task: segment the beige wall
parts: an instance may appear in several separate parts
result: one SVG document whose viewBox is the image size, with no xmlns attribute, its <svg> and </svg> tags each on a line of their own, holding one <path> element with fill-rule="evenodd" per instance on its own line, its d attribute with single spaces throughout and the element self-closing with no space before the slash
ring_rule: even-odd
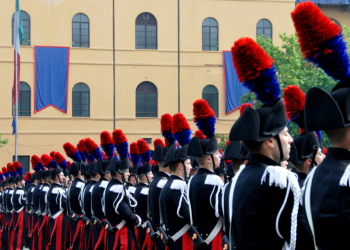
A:
<svg viewBox="0 0 350 250">
<path fill-rule="evenodd" d="M 82 138 L 90 137 L 99 143 L 99 133 L 104 130 L 113 131 L 112 12 L 112 0 L 21 0 L 21 8 L 31 16 L 31 46 L 21 46 L 21 81 L 27 82 L 31 88 L 31 102 L 32 112 L 31 117 L 19 117 L 19 155 L 27 155 L 47 153 L 53 150 L 63 153 L 62 144 L 67 141 L 75 144 Z M 130 143 L 142 137 L 160 138 L 160 116 L 164 113 L 176 113 L 178 108 L 177 67 L 177 1 L 163 0 L 117 0 L 115 10 L 116 30 L 116 127 L 123 129 Z M 192 120 L 192 103 L 202 96 L 202 89 L 209 84 L 215 85 L 219 92 L 219 117 L 217 121 L 216 132 L 227 134 L 238 115 L 238 111 L 225 116 L 225 94 L 222 63 L 222 50 L 229 50 L 235 40 L 243 36 L 256 37 L 256 23 L 263 18 L 270 20 L 273 26 L 273 42 L 278 45 L 282 44 L 277 34 L 282 32 L 293 33 L 294 29 L 290 16 L 295 4 L 293 0 L 182 0 L 180 5 L 181 83 L 181 112 L 189 119 L 193 132 L 197 129 Z M 90 48 L 71 48 L 70 55 L 68 105 L 67 115 L 51 107 L 34 114 L 34 45 L 71 46 L 72 41 L 71 20 L 76 13 L 85 13 L 90 19 Z M 0 149 L 0 158 L 3 165 L 12 159 L 15 141 L 12 135 L 11 96 L 13 77 L 13 46 L 11 46 L 11 19 L 15 7 L 13 1 L 0 1 L 0 98 L 1 102 L 0 117 L 0 133 L 11 142 L 5 147 Z M 150 12 L 156 17 L 158 25 L 158 50 L 135 50 L 135 19 L 141 12 Z M 158 118 L 135 118 L 135 93 L 137 85 L 144 81 L 152 81 L 158 89 Z M 90 88 L 90 118 L 72 118 L 72 87 L 79 82 L 85 82 Z M 202 51 L 202 21 L 208 17 L 214 17 L 219 23 L 219 51 L 215 52 Z M 342 18 L 335 18 L 341 23 Z"/>
</svg>

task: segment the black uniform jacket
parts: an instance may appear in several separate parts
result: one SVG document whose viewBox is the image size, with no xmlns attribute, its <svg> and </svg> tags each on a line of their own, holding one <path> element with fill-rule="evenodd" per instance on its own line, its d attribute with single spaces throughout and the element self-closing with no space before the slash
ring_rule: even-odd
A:
<svg viewBox="0 0 350 250">
<path fill-rule="evenodd" d="M 135 194 L 135 198 L 138 204 L 135 209 L 136 214 L 140 216 L 143 223 L 147 221 L 147 203 L 149 191 L 149 187 L 148 185 L 143 183 L 139 183 L 136 187 Z"/>
<path fill-rule="evenodd" d="M 136 187 L 134 186 L 130 183 L 126 183 L 126 187 L 129 193 L 134 197 L 135 193 Z"/>
<path fill-rule="evenodd" d="M 174 175 L 170 175 L 169 179 L 163 188 L 160 198 L 160 205 L 162 216 L 163 222 L 168 235 L 173 235 L 183 228 L 186 224 L 190 224 L 190 220 L 189 205 L 187 199 L 187 186 L 185 181 L 180 177 Z"/>
<path fill-rule="evenodd" d="M 41 188 L 40 190 L 39 197 L 39 204 L 42 215 L 43 214 L 48 212 L 47 209 L 47 194 L 50 188 L 49 184 L 45 183 L 44 183 Z"/>
<path fill-rule="evenodd" d="M 298 180 L 298 182 L 301 189 L 304 185 L 305 179 L 306 181 L 307 174 L 301 172 L 297 172 Z"/>
<path fill-rule="evenodd" d="M 30 212 L 32 210 L 32 200 L 34 188 L 36 187 L 33 183 L 29 189 L 28 188 L 26 202 L 27 211 Z"/>
<path fill-rule="evenodd" d="M 39 210 L 40 210 L 39 197 L 40 191 L 43 185 L 44 184 L 40 183 L 34 188 L 32 198 L 32 204 L 33 212 L 38 214 Z"/>
<path fill-rule="evenodd" d="M 217 223 L 221 213 L 219 204 L 221 200 L 221 190 L 223 186 L 223 182 L 220 177 L 214 174 L 211 170 L 200 168 L 195 176 L 192 177 L 189 183 L 189 187 L 188 200 L 191 204 L 192 216 L 193 220 L 193 224 L 201 235 L 203 239 L 207 239 L 206 238 L 214 228 Z"/>
<path fill-rule="evenodd" d="M 344 186 L 340 186 L 340 182 L 346 170 L 350 164 L 350 152 L 347 150 L 339 148 L 329 148 L 326 158 L 323 161 L 315 170 L 314 176 L 311 189 L 311 208 L 317 246 L 319 250 L 330 249 L 344 249 L 349 248 L 348 238 L 350 234 L 350 196 L 349 177 L 343 179 L 348 183 Z"/>
<path fill-rule="evenodd" d="M 157 172 L 155 177 L 152 181 L 149 188 L 149 205 L 151 216 L 151 220 L 154 230 L 159 227 L 160 222 L 159 213 L 159 200 L 160 194 L 170 175 L 166 173 L 160 171 L 158 172 Z"/>
<path fill-rule="evenodd" d="M 67 200 L 65 188 L 60 184 L 54 183 L 52 183 L 47 195 L 47 198 L 49 209 L 52 217 L 53 216 L 57 215 L 58 212 L 62 210 L 61 214 L 66 209 L 67 205 Z"/>
<path fill-rule="evenodd" d="M 103 194 L 109 182 L 104 178 L 100 178 L 100 179 L 93 187 L 91 195 L 92 203 L 92 214 L 96 217 L 101 220 L 105 218 L 104 212 L 103 212 L 102 208 L 102 204 Z"/>
<path fill-rule="evenodd" d="M 123 183 L 117 180 L 112 179 L 106 189 L 104 197 L 104 201 L 106 213 L 106 218 L 113 226 L 117 226 L 121 221 L 125 220 L 127 227 L 132 228 L 139 223 L 139 219 L 137 217 L 132 211 L 131 206 L 135 206 L 137 205 L 136 201 L 129 192 L 125 192 L 123 187 Z"/>
<path fill-rule="evenodd" d="M 80 201 L 79 200 L 81 193 L 85 185 L 84 181 L 78 178 L 75 178 L 71 185 L 69 189 L 69 196 L 68 194 L 70 208 L 71 210 L 80 215 L 82 214 L 82 205 Z"/>
<path fill-rule="evenodd" d="M 6 209 L 7 207 L 8 211 L 12 211 L 13 209 L 13 205 L 11 200 L 12 198 L 13 192 L 14 194 L 14 189 L 12 188 L 7 188 L 6 191 L 7 189 L 7 194 L 5 195 L 6 201 Z"/>
<path fill-rule="evenodd" d="M 15 210 L 15 212 L 19 212 L 19 210 L 23 209 L 25 207 L 26 203 L 26 199 L 24 191 L 24 188 L 17 187 L 14 191 L 12 198 L 12 202 Z"/>
<path fill-rule="evenodd" d="M 85 216 L 91 219 L 91 195 L 93 188 L 93 187 L 97 182 L 93 180 L 90 180 L 86 185 L 84 189 L 83 197 L 83 205 Z"/>
</svg>

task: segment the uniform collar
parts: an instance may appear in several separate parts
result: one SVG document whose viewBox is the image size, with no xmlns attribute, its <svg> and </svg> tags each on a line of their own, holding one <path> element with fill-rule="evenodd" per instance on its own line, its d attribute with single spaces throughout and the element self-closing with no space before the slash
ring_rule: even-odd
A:
<svg viewBox="0 0 350 250">
<path fill-rule="evenodd" d="M 273 160 L 272 159 L 260 154 L 252 154 L 250 159 L 247 165 L 253 164 L 254 165 L 261 165 L 276 166 L 280 166 L 280 164 Z"/>
<path fill-rule="evenodd" d="M 83 180 L 79 178 L 75 178 L 73 182 L 85 182 Z"/>
<path fill-rule="evenodd" d="M 211 170 L 204 168 L 199 168 L 198 173 L 196 174 L 201 173 L 213 174 L 215 173 Z"/>
<path fill-rule="evenodd" d="M 141 183 L 141 181 L 138 185 L 144 186 L 148 187 L 149 185 L 146 183 Z"/>
<path fill-rule="evenodd" d="M 110 182 L 110 183 L 115 184 L 122 184 L 124 183 L 120 181 L 115 179 L 112 179 Z"/>
<path fill-rule="evenodd" d="M 327 152 L 326 158 L 329 158 L 339 160 L 350 160 L 350 151 L 342 148 L 336 148 L 330 147 Z"/>
<path fill-rule="evenodd" d="M 171 175 L 169 179 L 178 180 L 185 181 L 182 177 L 175 175 Z"/>
<path fill-rule="evenodd" d="M 165 172 L 159 171 L 158 173 L 157 171 L 157 176 L 168 178 L 169 178 L 170 174 L 169 174 Z"/>
</svg>

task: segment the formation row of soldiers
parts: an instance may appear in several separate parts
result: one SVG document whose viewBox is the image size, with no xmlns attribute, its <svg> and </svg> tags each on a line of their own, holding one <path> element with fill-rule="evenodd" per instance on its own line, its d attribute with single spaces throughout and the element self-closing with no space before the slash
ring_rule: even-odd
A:
<svg viewBox="0 0 350 250">
<path fill-rule="evenodd" d="M 339 27 L 323 14 L 317 6 L 308 1 L 297 5 L 292 14 L 301 48 L 306 59 L 314 63 L 339 82 L 330 93 L 316 87 L 310 89 L 306 95 L 296 86 L 288 86 L 284 91 L 282 99 L 273 61 L 257 43 L 249 38 L 242 38 L 236 41 L 231 50 L 234 65 L 240 81 L 256 95 L 264 105 L 256 110 L 249 104 L 242 105 L 241 114 L 231 129 L 225 155 L 221 154 L 215 134 L 215 114 L 203 98 L 195 101 L 193 107 L 194 121 L 199 129 L 191 139 L 192 131 L 185 117 L 180 113 L 174 115 L 164 114 L 161 118 L 161 130 L 166 142 L 156 139 L 153 153 L 143 139 L 129 144 L 123 132 L 118 129 L 111 134 L 106 131 L 102 132 L 100 147 L 89 138 L 80 141 L 76 149 L 70 142 L 63 145 L 65 152 L 73 161 L 70 166 L 59 152 L 53 152 L 49 155 L 31 156 L 35 174 L 25 177 L 33 183 L 26 185 L 20 163 L 9 164 L 3 170 L 6 180 L 0 174 L 1 249 L 21 249 L 25 244 L 31 249 L 129 249 L 277 249 L 348 249 L 350 193 L 350 67 L 347 49 Z M 288 132 L 288 125 L 292 121 L 301 128 L 301 135 L 293 139 Z M 321 142 L 321 130 L 325 131 L 332 145 L 326 154 Z M 280 166 L 288 159 L 294 166 L 292 171 Z M 71 177 L 71 185 L 65 185 Z"/>
</svg>

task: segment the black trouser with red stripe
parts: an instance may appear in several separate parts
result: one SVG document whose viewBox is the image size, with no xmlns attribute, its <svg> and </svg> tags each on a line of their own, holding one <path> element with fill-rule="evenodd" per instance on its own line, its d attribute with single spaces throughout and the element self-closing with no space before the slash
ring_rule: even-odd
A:
<svg viewBox="0 0 350 250">
<path fill-rule="evenodd" d="M 11 234 L 11 236 L 9 244 L 9 249 L 12 250 L 22 250 L 24 246 L 26 222 L 27 222 L 27 217 L 24 212 L 24 210 L 20 211 L 22 212 L 16 213 L 16 211 L 13 215 L 13 226 Z"/>
<path fill-rule="evenodd" d="M 62 213 L 55 219 L 50 218 L 49 225 L 50 223 L 50 238 L 49 249 L 52 250 L 66 250 L 64 245 L 65 241 L 65 236 L 66 224 L 68 219 L 67 215 L 65 215 Z"/>
<path fill-rule="evenodd" d="M 107 232 L 108 246 L 108 250 L 115 250 L 119 249 L 132 250 L 133 248 L 133 238 L 131 230 L 127 226 L 123 226 L 121 230 L 117 231 L 115 230 L 113 233 Z"/>
</svg>

